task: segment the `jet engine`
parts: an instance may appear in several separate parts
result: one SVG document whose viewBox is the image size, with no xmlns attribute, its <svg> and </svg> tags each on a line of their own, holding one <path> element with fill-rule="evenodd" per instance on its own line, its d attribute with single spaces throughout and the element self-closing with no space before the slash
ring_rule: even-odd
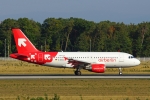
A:
<svg viewBox="0 0 150 100">
<path fill-rule="evenodd" d="M 91 68 L 92 69 L 88 70 L 96 73 L 104 73 L 105 71 L 105 65 L 103 64 L 91 64 Z"/>
</svg>

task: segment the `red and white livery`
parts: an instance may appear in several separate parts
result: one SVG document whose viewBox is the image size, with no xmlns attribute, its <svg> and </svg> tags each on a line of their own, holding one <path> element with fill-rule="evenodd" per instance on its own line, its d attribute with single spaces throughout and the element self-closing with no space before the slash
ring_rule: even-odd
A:
<svg viewBox="0 0 150 100">
<path fill-rule="evenodd" d="M 75 75 L 81 75 L 81 71 L 79 70 L 83 69 L 91 71 L 97 73 L 104 73 L 106 68 L 119 68 L 119 73 L 121 76 L 122 72 L 121 68 L 131 67 L 132 66 L 136 66 L 140 64 L 140 61 L 132 56 L 132 55 L 127 53 L 121 52 L 43 52 L 36 49 L 36 48 L 25 35 L 21 30 L 17 28 L 13 28 L 12 31 L 15 41 L 17 49 L 17 51 L 19 52 L 10 54 L 10 57 L 20 60 L 32 63 L 48 66 L 52 67 L 63 68 L 76 68 Z"/>
</svg>

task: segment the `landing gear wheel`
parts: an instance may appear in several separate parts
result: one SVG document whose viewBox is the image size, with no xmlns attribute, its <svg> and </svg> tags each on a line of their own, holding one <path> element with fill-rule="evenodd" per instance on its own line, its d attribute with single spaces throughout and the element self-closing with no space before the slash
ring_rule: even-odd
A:
<svg viewBox="0 0 150 100">
<path fill-rule="evenodd" d="M 122 75 L 122 73 L 119 73 L 119 75 Z"/>
<path fill-rule="evenodd" d="M 119 75 L 122 75 L 122 70 L 120 66 L 119 71 Z"/>
<path fill-rule="evenodd" d="M 74 71 L 75 75 L 81 75 L 81 71 Z"/>
</svg>

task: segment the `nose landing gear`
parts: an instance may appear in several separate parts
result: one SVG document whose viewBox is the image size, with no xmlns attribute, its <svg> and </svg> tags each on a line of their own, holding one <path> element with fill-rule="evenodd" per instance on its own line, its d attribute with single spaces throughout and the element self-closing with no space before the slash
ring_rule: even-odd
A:
<svg viewBox="0 0 150 100">
<path fill-rule="evenodd" d="M 122 68 L 121 67 L 117 69 L 119 69 L 119 75 L 122 75 Z"/>
</svg>

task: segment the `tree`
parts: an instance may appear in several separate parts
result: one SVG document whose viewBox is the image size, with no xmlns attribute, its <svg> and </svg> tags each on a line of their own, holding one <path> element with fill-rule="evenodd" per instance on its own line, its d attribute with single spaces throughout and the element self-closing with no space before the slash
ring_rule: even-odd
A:
<svg viewBox="0 0 150 100">
<path fill-rule="evenodd" d="M 41 34 L 41 30 L 40 23 L 34 21 L 27 18 L 19 18 L 18 21 L 17 21 L 20 28 L 24 33 L 37 48 L 40 49 L 40 40 L 41 42 L 40 38 Z"/>
<path fill-rule="evenodd" d="M 79 18 L 74 18 L 72 17 L 67 19 L 59 18 L 49 18 L 45 19 L 43 23 L 41 24 L 31 19 L 25 18 L 19 18 L 18 20 L 10 19 L 11 18 L 6 19 L 0 23 L 0 48 L 6 47 L 5 46 L 5 38 L 6 40 L 6 45 L 7 55 L 8 57 L 10 52 L 16 52 L 16 48 L 14 40 L 12 35 L 11 28 L 14 27 L 19 27 L 27 36 L 36 47 L 44 51 L 58 51 L 62 50 L 67 51 L 89 51 L 90 49 L 90 42 L 91 40 L 92 51 L 118 51 L 130 53 L 137 57 L 138 56 L 148 56 L 150 55 L 149 51 L 150 31 L 149 32 L 150 26 L 150 22 L 143 22 L 136 25 L 132 24 L 126 25 L 123 23 L 119 23 L 108 21 L 102 21 L 98 23 Z M 5 49 L 0 49 L 0 56 L 4 56 L 5 54 Z"/>
<path fill-rule="evenodd" d="M 48 52 L 49 50 L 53 50 L 60 51 L 61 49 L 61 45 L 60 45 L 62 34 L 63 36 L 62 31 L 63 26 L 61 20 L 53 18 L 47 18 L 42 25 L 42 36 L 46 38 L 45 39 L 46 45 L 48 45 Z"/>
<path fill-rule="evenodd" d="M 6 43 L 7 48 L 6 46 L 7 50 L 6 56 L 9 56 L 10 53 L 14 51 L 15 51 L 14 42 L 11 30 L 11 28 L 16 27 L 18 27 L 18 24 L 16 20 L 8 18 L 9 19 L 5 19 L 0 25 L 0 34 L 1 46 L 5 47 L 3 46 L 5 46 L 5 41 Z M 6 52 L 5 49 L 1 49 L 0 52 L 1 52 L 1 56 L 4 56 L 5 53 L 3 52 Z M 6 38 L 6 41 L 5 40 Z"/>
<path fill-rule="evenodd" d="M 69 40 L 70 38 L 69 39 L 71 32 L 74 25 L 74 21 L 72 19 L 66 22 L 66 27 L 65 25 L 64 31 L 66 35 L 66 39 L 64 51 L 66 51 L 68 46 L 68 41 L 71 41 Z"/>
</svg>

